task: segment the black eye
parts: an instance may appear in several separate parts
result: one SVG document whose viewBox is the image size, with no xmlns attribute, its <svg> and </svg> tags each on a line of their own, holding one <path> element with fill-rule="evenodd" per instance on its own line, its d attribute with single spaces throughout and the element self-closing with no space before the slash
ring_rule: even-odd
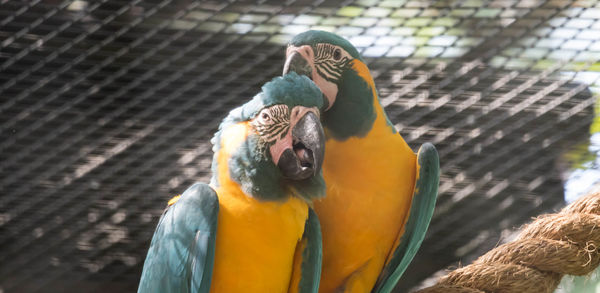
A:
<svg viewBox="0 0 600 293">
<path fill-rule="evenodd" d="M 342 56 L 341 55 L 341 51 L 339 48 L 335 50 L 333 54 L 334 61 L 335 60 L 337 61 L 340 60 Z"/>
<path fill-rule="evenodd" d="M 270 117 L 267 113 L 262 113 L 261 116 L 262 119 L 266 121 L 267 121 L 271 118 Z"/>
</svg>

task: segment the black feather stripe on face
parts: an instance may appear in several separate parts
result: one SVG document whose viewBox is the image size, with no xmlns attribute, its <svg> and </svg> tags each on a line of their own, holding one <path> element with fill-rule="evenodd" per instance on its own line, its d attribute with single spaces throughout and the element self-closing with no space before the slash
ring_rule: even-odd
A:
<svg viewBox="0 0 600 293">
<path fill-rule="evenodd" d="M 338 47 L 327 43 L 320 43 L 316 45 L 314 63 L 318 73 L 325 79 L 331 82 L 336 82 L 340 80 L 343 71 L 350 63 L 351 59 L 344 55 L 340 60 L 335 60 L 334 55 L 335 50 L 342 50 Z"/>
<path fill-rule="evenodd" d="M 263 146 L 267 146 L 271 145 L 286 135 L 289 131 L 290 113 L 288 106 L 279 104 L 263 109 L 251 123 L 258 135 L 260 141 Z M 260 116 L 267 113 L 269 119 L 264 119 Z"/>
</svg>

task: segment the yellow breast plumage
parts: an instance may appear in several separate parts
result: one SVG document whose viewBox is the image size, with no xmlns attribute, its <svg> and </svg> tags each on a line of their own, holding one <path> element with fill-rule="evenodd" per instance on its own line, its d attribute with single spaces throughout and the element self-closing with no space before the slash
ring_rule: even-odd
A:
<svg viewBox="0 0 600 293">
<path fill-rule="evenodd" d="M 324 175 L 327 185 L 327 196 L 323 199 L 315 202 L 314 206 L 321 222 L 323 237 L 323 266 L 321 292 L 331 292 L 345 285 L 345 292 L 367 292 L 371 290 L 393 247 L 409 214 L 416 176 L 416 156 L 400 135 L 394 132 L 387 123 L 381 106 L 374 95 L 374 101 L 377 117 L 370 132 L 364 137 L 352 137 L 344 141 L 328 140 L 326 146 L 327 151 L 323 166 Z M 354 68 L 375 91 L 373 81 L 365 65 L 361 62 L 355 60 Z"/>
</svg>

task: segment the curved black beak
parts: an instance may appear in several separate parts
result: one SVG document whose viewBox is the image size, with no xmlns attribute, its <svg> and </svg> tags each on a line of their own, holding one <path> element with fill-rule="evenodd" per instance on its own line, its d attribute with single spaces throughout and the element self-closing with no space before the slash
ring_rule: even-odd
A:
<svg viewBox="0 0 600 293">
<path fill-rule="evenodd" d="M 301 54 L 297 52 L 293 52 L 286 60 L 283 71 L 283 75 L 284 75 L 291 71 L 295 72 L 300 75 L 304 75 L 312 79 L 312 69 L 308 62 Z"/>
<path fill-rule="evenodd" d="M 303 180 L 315 175 L 319 172 L 323 162 L 325 149 L 325 137 L 323 128 L 317 115 L 312 112 L 307 112 L 296 124 L 292 129 L 292 134 L 293 144 L 292 149 L 286 149 L 282 154 L 277 165 L 280 169 L 286 178 L 294 180 Z"/>
</svg>

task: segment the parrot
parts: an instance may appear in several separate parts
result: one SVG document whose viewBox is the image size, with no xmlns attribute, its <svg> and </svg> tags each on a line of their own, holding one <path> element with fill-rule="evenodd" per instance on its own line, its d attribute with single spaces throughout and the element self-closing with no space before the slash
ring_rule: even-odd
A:
<svg viewBox="0 0 600 293">
<path fill-rule="evenodd" d="M 345 39 L 331 32 L 311 30 L 299 34 L 292 38 L 287 47 L 283 73 L 295 72 L 310 77 L 319 87 L 327 99 L 321 116 L 326 138 L 326 152 L 322 168 L 326 184 L 326 197 L 314 201 L 313 205 L 320 222 L 323 241 L 323 257 L 320 292 L 389 292 L 393 289 L 420 247 L 430 222 L 436 202 L 440 172 L 438 152 L 431 143 L 424 143 L 415 154 L 395 128 L 387 116 L 379 99 L 373 79 L 368 68 L 355 47 Z"/>
<path fill-rule="evenodd" d="M 325 195 L 325 184 L 321 168 L 324 156 L 325 139 L 320 117 L 325 98 L 317 86 L 306 76 L 291 73 L 273 79 L 262 86 L 261 91 L 245 104 L 232 110 L 222 122 L 212 140 L 214 154 L 211 167 L 212 177 L 209 184 L 196 182 L 182 194 L 170 200 L 157 225 L 143 267 L 138 292 L 318 292 L 321 267 L 321 237 L 319 220 L 309 204 L 312 200 Z"/>
</svg>

